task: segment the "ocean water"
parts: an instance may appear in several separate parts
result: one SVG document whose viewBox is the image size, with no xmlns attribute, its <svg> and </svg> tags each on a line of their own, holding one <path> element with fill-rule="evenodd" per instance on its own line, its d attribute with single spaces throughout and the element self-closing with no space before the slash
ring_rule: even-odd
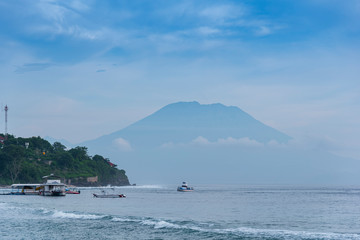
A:
<svg viewBox="0 0 360 240">
<path fill-rule="evenodd" d="M 236 239 L 299 240 L 332 239 L 336 240 L 349 239 L 360 239 L 360 187 L 326 187 L 264 186 L 226 186 L 194 185 L 195 192 L 176 192 L 176 186 L 160 186 L 150 186 L 116 187 L 108 191 L 127 194 L 127 198 L 111 199 L 92 198 L 92 193 L 101 193 L 99 188 L 81 188 L 81 195 L 68 195 L 64 197 L 24 196 L 0 196 L 0 239 Z"/>
</svg>

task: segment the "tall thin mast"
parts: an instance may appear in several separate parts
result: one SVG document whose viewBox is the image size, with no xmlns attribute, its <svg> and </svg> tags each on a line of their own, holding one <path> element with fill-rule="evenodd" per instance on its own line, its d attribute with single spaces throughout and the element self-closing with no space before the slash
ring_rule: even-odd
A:
<svg viewBox="0 0 360 240">
<path fill-rule="evenodd" d="M 6 105 L 4 109 L 5 111 L 5 139 L 6 141 L 8 136 L 7 129 L 7 116 L 8 106 Z"/>
</svg>

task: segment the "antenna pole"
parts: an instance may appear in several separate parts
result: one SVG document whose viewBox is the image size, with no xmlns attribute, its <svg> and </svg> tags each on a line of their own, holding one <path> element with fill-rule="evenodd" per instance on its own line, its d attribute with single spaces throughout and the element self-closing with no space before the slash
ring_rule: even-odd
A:
<svg viewBox="0 0 360 240">
<path fill-rule="evenodd" d="M 7 115 L 8 107 L 6 104 L 4 109 L 5 111 L 5 139 L 6 141 L 8 136 L 7 129 Z"/>
</svg>

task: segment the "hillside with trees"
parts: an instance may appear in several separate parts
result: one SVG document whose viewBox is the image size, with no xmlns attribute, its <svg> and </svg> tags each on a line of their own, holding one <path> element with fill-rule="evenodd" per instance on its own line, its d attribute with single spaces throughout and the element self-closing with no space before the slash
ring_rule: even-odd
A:
<svg viewBox="0 0 360 240">
<path fill-rule="evenodd" d="M 4 135 L 0 135 L 0 185 L 9 185 L 15 183 L 40 183 L 43 181 L 42 177 L 52 173 L 63 178 L 64 183 L 80 186 L 101 186 L 110 184 L 118 186 L 129 185 L 129 181 L 123 169 L 119 170 L 116 165 L 110 162 L 110 160 L 99 155 L 89 156 L 86 147 L 77 147 L 67 150 L 65 146 L 58 142 L 51 144 L 47 141 L 39 137 L 24 138 L 8 135 L 7 140 L 4 140 Z"/>
</svg>

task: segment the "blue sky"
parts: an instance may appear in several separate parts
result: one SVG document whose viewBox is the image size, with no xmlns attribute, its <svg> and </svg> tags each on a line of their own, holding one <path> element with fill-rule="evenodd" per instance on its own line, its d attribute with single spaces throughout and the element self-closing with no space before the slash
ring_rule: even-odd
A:
<svg viewBox="0 0 360 240">
<path fill-rule="evenodd" d="M 10 1 L 0 0 L 0 53 L 1 87 L 0 104 L 9 106 L 9 132 L 19 136 L 49 136 L 77 143 L 119 130 L 172 102 L 197 100 L 201 103 L 220 103 L 237 106 L 261 121 L 295 138 L 301 144 L 317 149 L 325 149 L 344 156 L 360 158 L 360 80 L 360 4 L 359 0 L 250 1 L 105 1 Z M 4 129 L 4 112 L 1 112 L 0 128 Z"/>
</svg>

